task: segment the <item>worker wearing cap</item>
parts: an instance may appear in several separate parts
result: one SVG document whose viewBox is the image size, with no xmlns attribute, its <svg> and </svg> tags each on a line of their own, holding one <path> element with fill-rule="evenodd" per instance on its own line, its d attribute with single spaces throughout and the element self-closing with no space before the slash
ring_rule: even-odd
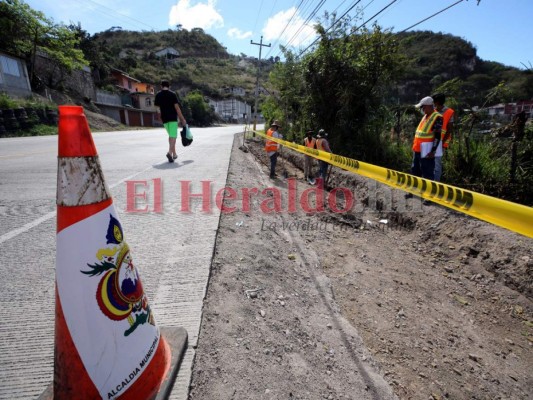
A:
<svg viewBox="0 0 533 400">
<path fill-rule="evenodd" d="M 330 150 L 328 139 L 327 141 L 328 133 L 324 129 L 320 129 L 317 135 L 316 144 L 316 149 L 326 152 L 331 153 L 331 148 Z M 320 165 L 319 173 L 319 177 L 325 181 L 327 173 L 328 166 L 329 164 L 325 161 L 319 160 L 319 167 Z"/>
<path fill-rule="evenodd" d="M 278 151 L 281 145 L 273 141 L 267 139 L 265 143 L 265 150 L 270 159 L 270 178 L 273 179 L 277 177 L 275 170 L 278 155 Z M 280 126 L 279 125 L 278 121 L 275 120 L 271 125 L 270 129 L 268 130 L 266 134 L 268 137 L 272 137 L 282 139 L 282 135 L 278 130 Z"/>
<path fill-rule="evenodd" d="M 312 173 L 313 161 L 313 157 L 309 156 L 310 155 L 305 155 L 304 164 L 304 172 L 305 180 L 310 181 L 313 179 Z M 304 146 L 313 149 L 315 148 L 316 140 L 313 136 L 313 130 L 308 130 L 305 137 L 303 142 Z"/>
<path fill-rule="evenodd" d="M 413 159 L 411 169 L 412 176 L 413 175 L 432 180 L 434 179 L 435 158 L 435 154 L 441 139 L 441 133 L 443 120 L 441 114 L 434 109 L 434 102 L 432 98 L 428 96 L 423 98 L 415 107 L 421 109 L 424 114 L 417 128 L 412 148 L 413 152 Z M 406 197 L 413 197 L 409 193 Z"/>
</svg>

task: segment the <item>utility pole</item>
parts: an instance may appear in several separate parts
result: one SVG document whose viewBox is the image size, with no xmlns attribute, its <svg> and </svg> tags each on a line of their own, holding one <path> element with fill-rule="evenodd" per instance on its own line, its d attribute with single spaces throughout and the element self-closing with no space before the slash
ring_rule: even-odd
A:
<svg viewBox="0 0 533 400">
<path fill-rule="evenodd" d="M 259 49 L 259 55 L 257 71 L 256 85 L 255 92 L 255 103 L 254 112 L 253 133 L 254 131 L 253 136 L 255 136 L 256 124 L 257 120 L 258 98 L 259 84 L 259 80 L 261 64 L 261 59 L 262 47 L 271 47 L 271 44 L 266 45 L 262 43 L 263 36 L 261 36 L 260 43 L 256 43 L 251 40 L 250 42 L 251 44 L 260 46 Z"/>
</svg>

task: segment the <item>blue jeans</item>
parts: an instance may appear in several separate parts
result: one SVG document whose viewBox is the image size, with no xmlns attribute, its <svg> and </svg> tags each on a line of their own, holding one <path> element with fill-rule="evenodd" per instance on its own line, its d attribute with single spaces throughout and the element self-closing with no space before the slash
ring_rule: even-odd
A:
<svg viewBox="0 0 533 400">
<path fill-rule="evenodd" d="M 434 180 L 438 182 L 441 180 L 442 172 L 442 157 L 435 157 L 434 179 Z"/>
<path fill-rule="evenodd" d="M 277 160 L 278 153 L 276 152 L 270 156 L 270 177 L 274 177 L 275 175 L 275 171 Z"/>
<path fill-rule="evenodd" d="M 320 160 L 319 161 L 319 178 L 321 178 L 325 181 L 329 164 L 327 162 Z"/>
<path fill-rule="evenodd" d="M 411 173 L 416 176 L 432 180 L 434 179 L 435 163 L 435 158 L 421 158 L 421 152 L 413 152 L 413 159 L 411 169 Z"/>
</svg>

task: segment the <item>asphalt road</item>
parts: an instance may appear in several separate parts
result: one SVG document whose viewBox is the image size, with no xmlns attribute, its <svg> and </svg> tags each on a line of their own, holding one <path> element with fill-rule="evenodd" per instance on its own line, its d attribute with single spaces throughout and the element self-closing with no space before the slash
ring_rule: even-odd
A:
<svg viewBox="0 0 533 400">
<path fill-rule="evenodd" d="M 159 326 L 183 327 L 188 330 L 189 344 L 171 399 L 183 400 L 187 398 L 192 363 L 200 325 L 203 300 L 205 295 L 220 213 L 215 203 L 215 193 L 225 185 L 234 134 L 242 131 L 242 125 L 203 129 L 193 128 L 194 143 L 187 149 L 178 144 L 178 161 L 171 165 L 166 159 L 167 137 L 163 129 L 98 133 L 93 134 L 106 182 L 109 187 L 136 265 L 140 271 L 144 287 Z M 0 140 L 0 301 L 2 312 L 0 323 L 0 399 L 36 399 L 52 381 L 54 332 L 56 227 L 57 136 L 49 137 L 13 138 Z M 190 200 L 190 212 L 185 212 L 181 203 L 182 187 L 190 180 L 190 193 L 202 193 L 202 181 L 209 181 L 209 204 L 202 203 L 202 198 L 195 197 Z M 137 196 L 133 208 L 127 206 L 128 184 L 132 181 L 145 181 L 146 201 Z M 154 212 L 159 206 L 154 200 L 155 182 L 161 182 L 161 212 Z M 146 207 L 148 212 L 134 212 Z"/>
</svg>

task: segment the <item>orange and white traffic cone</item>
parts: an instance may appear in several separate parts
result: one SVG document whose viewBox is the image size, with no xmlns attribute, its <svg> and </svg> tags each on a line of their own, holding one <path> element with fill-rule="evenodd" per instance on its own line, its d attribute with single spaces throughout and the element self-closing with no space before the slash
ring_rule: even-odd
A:
<svg viewBox="0 0 533 400">
<path fill-rule="evenodd" d="M 48 389 L 40 398 L 71 399 L 152 399 L 170 390 L 187 344 L 187 332 L 182 328 L 172 328 L 162 335 L 156 324 L 137 269 L 133 264 L 133 260 L 101 169 L 97 152 L 82 107 L 74 106 L 59 106 L 59 145 L 57 193 L 56 309 L 53 396 Z"/>
</svg>

